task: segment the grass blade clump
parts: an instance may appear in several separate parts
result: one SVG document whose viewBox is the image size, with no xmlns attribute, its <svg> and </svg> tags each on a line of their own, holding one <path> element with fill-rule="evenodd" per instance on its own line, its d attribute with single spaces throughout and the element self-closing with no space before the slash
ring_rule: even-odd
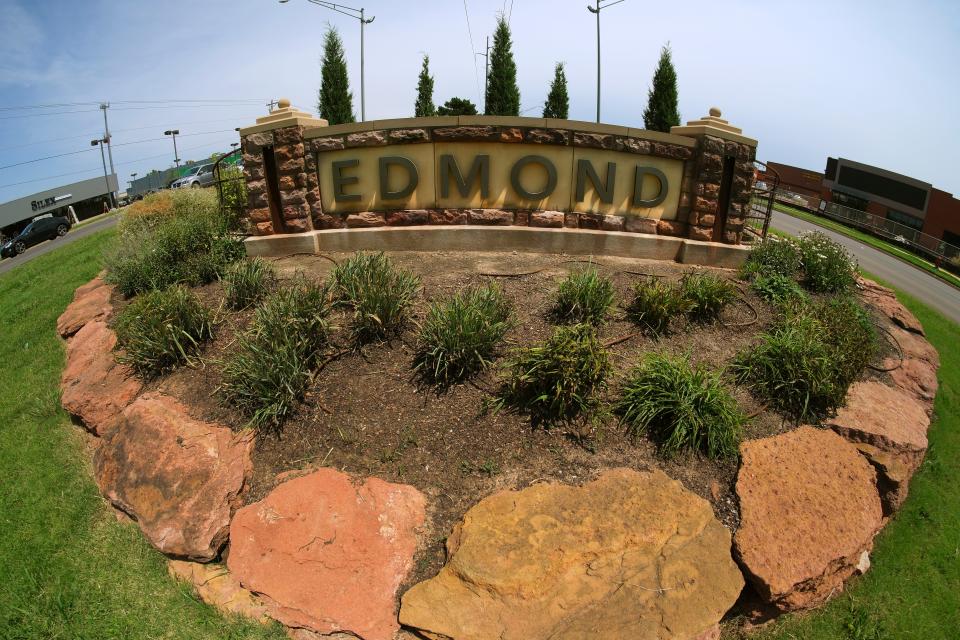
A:
<svg viewBox="0 0 960 640">
<path fill-rule="evenodd" d="M 633 435 L 647 433 L 665 456 L 672 456 L 683 450 L 696 450 L 714 459 L 736 455 L 745 418 L 731 394 L 722 384 L 720 373 L 711 371 L 701 365 L 691 366 L 687 357 L 674 357 L 661 353 L 648 354 L 643 362 L 629 373 L 615 411 Z"/>
<path fill-rule="evenodd" d="M 737 290 L 733 283 L 716 275 L 704 273 L 697 273 L 684 276 L 680 284 L 680 293 L 688 306 L 688 313 L 693 320 L 705 322 L 717 319 L 725 307 L 737 298 Z"/>
<path fill-rule="evenodd" d="M 432 304 L 420 332 L 418 349 L 415 358 L 415 368 L 423 378 L 434 384 L 445 386 L 464 379 L 486 367 L 491 362 L 497 345 L 511 325 L 511 309 L 499 286 L 490 284 L 459 293 L 447 300 Z"/>
<path fill-rule="evenodd" d="M 340 304 L 353 309 L 352 331 L 353 339 L 359 344 L 386 339 L 390 334 L 399 332 L 403 325 L 420 283 L 419 278 L 406 270 L 396 267 L 384 253 L 370 253 L 360 252 L 337 266 L 331 275 L 330 284 L 334 299 Z"/>
<path fill-rule="evenodd" d="M 740 271 L 741 278 L 749 280 L 758 275 L 776 275 L 791 279 L 796 277 L 801 265 L 800 249 L 793 240 L 771 236 L 752 247 L 747 259 Z"/>
<path fill-rule="evenodd" d="M 634 288 L 634 296 L 626 310 L 628 317 L 636 323 L 647 328 L 652 334 L 662 334 L 668 331 L 670 322 L 673 317 L 687 313 L 691 307 L 690 303 L 682 294 L 679 288 L 656 278 L 650 278 L 645 281 L 636 284 Z"/>
<path fill-rule="evenodd" d="M 219 391 L 224 400 L 250 418 L 250 423 L 260 432 L 269 431 L 278 432 L 312 381 L 314 371 L 326 345 L 329 331 L 328 318 L 330 307 L 327 291 L 322 287 L 298 278 L 291 284 L 271 294 L 256 311 L 250 327 L 238 337 L 236 349 L 222 363 L 223 380 Z"/>
<path fill-rule="evenodd" d="M 139 296 L 119 313 L 114 326 L 118 343 L 125 351 L 118 359 L 122 362 L 130 365 L 140 376 L 147 376 L 161 374 L 187 362 L 199 352 L 202 343 L 212 337 L 212 326 L 211 315 L 194 293 L 182 286 L 175 286 L 167 289 L 150 291 Z"/>
<path fill-rule="evenodd" d="M 812 291 L 823 293 L 838 293 L 850 290 L 856 281 L 857 273 L 857 264 L 844 247 L 820 232 L 802 234 L 797 241 L 801 257 L 804 276 L 804 285 Z"/>
<path fill-rule="evenodd" d="M 590 325 L 559 326 L 547 341 L 517 350 L 509 365 L 509 370 L 497 403 L 530 414 L 534 424 L 551 424 L 569 422 L 582 415 L 588 414 L 596 405 L 595 393 L 602 388 L 612 369 L 608 353 Z"/>
<path fill-rule="evenodd" d="M 223 278 L 226 302 L 229 307 L 236 310 L 245 308 L 257 302 L 265 296 L 275 284 L 276 274 L 271 263 L 257 257 L 252 259 L 239 261 L 227 268 Z"/>
<path fill-rule="evenodd" d="M 612 282 L 592 267 L 570 274 L 560 283 L 553 309 L 554 316 L 562 322 L 573 324 L 585 323 L 596 326 L 602 324 L 607 312 L 614 300 L 614 290 Z"/>
</svg>

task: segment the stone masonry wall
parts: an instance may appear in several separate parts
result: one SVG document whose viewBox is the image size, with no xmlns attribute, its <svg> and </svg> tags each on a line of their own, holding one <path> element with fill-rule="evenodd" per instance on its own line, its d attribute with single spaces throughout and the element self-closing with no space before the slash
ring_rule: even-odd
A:
<svg viewBox="0 0 960 640">
<path fill-rule="evenodd" d="M 246 135 L 243 140 L 244 166 L 247 173 L 250 216 L 254 233 L 264 235 L 326 229 L 413 225 L 509 225 L 595 229 L 688 237 L 699 240 L 710 240 L 716 217 L 724 155 L 733 155 L 737 160 L 731 199 L 732 203 L 723 242 L 738 244 L 752 184 L 754 148 L 708 136 L 698 136 L 696 147 L 691 147 L 622 135 L 551 129 L 485 125 L 468 126 L 464 125 L 378 130 L 303 139 L 304 128 L 299 126 Z M 526 143 L 603 149 L 684 161 L 684 168 L 676 220 L 668 220 L 578 212 L 483 209 L 433 209 L 339 213 L 324 212 L 320 196 L 316 162 L 317 152 L 401 144 L 429 143 L 434 141 Z M 282 203 L 282 229 L 276 229 L 270 215 L 263 169 L 262 150 L 272 143 L 276 156 Z"/>
</svg>

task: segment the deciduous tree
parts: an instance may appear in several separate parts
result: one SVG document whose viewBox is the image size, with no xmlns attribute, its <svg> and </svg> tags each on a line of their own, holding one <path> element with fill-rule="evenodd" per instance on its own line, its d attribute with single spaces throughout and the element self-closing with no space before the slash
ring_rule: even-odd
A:
<svg viewBox="0 0 960 640">
<path fill-rule="evenodd" d="M 477 115 L 477 106 L 468 99 L 457 97 L 453 97 L 445 103 L 437 108 L 437 115 L 446 116 L 473 115 Z"/>
</svg>

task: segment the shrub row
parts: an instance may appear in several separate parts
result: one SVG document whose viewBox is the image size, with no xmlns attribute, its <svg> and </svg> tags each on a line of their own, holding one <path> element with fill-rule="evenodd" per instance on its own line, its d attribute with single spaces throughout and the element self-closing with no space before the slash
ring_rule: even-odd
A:
<svg viewBox="0 0 960 640">
<path fill-rule="evenodd" d="M 806 288 L 817 293 L 839 293 L 849 290 L 856 281 L 857 265 L 849 253 L 839 244 L 820 232 L 804 233 L 795 240 L 772 236 L 754 246 L 740 273 L 744 279 L 752 280 L 760 275 L 770 278 L 780 277 L 790 279 L 800 278 Z"/>
</svg>

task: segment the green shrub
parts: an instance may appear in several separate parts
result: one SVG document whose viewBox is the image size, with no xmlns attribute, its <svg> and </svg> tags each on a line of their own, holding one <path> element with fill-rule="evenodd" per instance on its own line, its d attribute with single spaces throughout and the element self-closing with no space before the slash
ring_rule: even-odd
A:
<svg viewBox="0 0 960 640">
<path fill-rule="evenodd" d="M 340 304 L 353 309 L 352 331 L 354 340 L 360 344 L 385 338 L 401 329 L 420 283 L 419 278 L 408 271 L 396 267 L 382 252 L 373 254 L 360 252 L 337 266 L 331 275 L 330 283 L 334 298 Z"/>
<path fill-rule="evenodd" d="M 801 256 L 804 276 L 803 283 L 809 289 L 816 292 L 836 293 L 848 290 L 855 284 L 857 273 L 857 265 L 849 253 L 839 244 L 820 232 L 802 234 L 797 242 Z"/>
<path fill-rule="evenodd" d="M 165 288 L 173 284 L 201 285 L 217 279 L 227 265 L 241 258 L 245 254 L 241 239 L 230 234 L 216 210 L 205 208 L 180 211 L 191 201 L 178 194 L 173 200 L 177 205 L 169 215 L 144 216 L 133 222 L 125 222 L 112 248 L 106 255 L 107 280 L 116 286 L 121 293 L 127 297 L 146 291 Z"/>
<path fill-rule="evenodd" d="M 509 304 L 498 285 L 492 284 L 460 293 L 445 301 L 432 304 L 420 332 L 418 349 L 415 358 L 415 367 L 426 380 L 439 385 L 447 385 L 465 378 L 487 366 L 492 359 L 497 345 L 511 325 Z"/>
<path fill-rule="evenodd" d="M 241 260 L 229 266 L 224 273 L 223 280 L 226 301 L 228 306 L 234 309 L 242 309 L 257 302 L 267 294 L 276 282 L 276 275 L 272 264 L 258 257 L 247 260 Z"/>
<path fill-rule="evenodd" d="M 611 281 L 597 272 L 591 265 L 588 269 L 569 274 L 560 284 L 552 312 L 559 320 L 570 324 L 587 323 L 595 326 L 602 323 L 608 310 L 614 301 L 614 289 Z"/>
<path fill-rule="evenodd" d="M 222 363 L 223 380 L 219 392 L 224 400 L 250 418 L 250 423 L 259 431 L 278 431 L 312 382 L 313 374 L 328 338 L 329 298 L 326 289 L 300 279 L 271 294 L 256 311 L 250 327 L 238 337 L 236 348 Z"/>
<path fill-rule="evenodd" d="M 684 449 L 696 450 L 712 458 L 718 458 L 736 455 L 745 418 L 734 399 L 721 382 L 721 375 L 701 365 L 691 366 L 687 357 L 674 357 L 661 353 L 648 354 L 641 364 L 629 373 L 615 410 L 632 434 L 648 433 L 664 455 L 671 456 Z"/>
<path fill-rule="evenodd" d="M 794 303 L 788 306 L 784 316 L 768 332 L 761 335 L 759 343 L 738 354 L 732 367 L 737 380 L 751 386 L 755 392 L 773 406 L 802 420 L 815 417 L 842 404 L 850 384 L 857 379 L 877 351 L 876 331 L 863 309 L 852 298 L 839 298 L 816 303 Z"/>
<path fill-rule="evenodd" d="M 687 274 L 682 279 L 680 285 L 680 294 L 688 306 L 688 313 L 692 319 L 703 322 L 716 319 L 727 305 L 737 299 L 737 290 L 733 283 L 716 275 L 704 273 Z"/>
<path fill-rule="evenodd" d="M 636 284 L 634 288 L 634 296 L 626 310 L 629 318 L 635 322 L 645 327 L 654 334 L 660 334 L 668 331 L 670 322 L 673 317 L 687 313 L 691 306 L 689 302 L 682 294 L 679 288 L 656 278 L 650 278 L 645 281 Z"/>
<path fill-rule="evenodd" d="M 797 274 L 801 265 L 800 249 L 793 240 L 771 236 L 752 247 L 747 259 L 740 271 L 741 278 L 750 279 L 757 275 L 777 275 L 793 279 Z"/>
<path fill-rule="evenodd" d="M 139 296 L 119 313 L 114 326 L 118 343 L 124 350 L 119 360 L 132 366 L 140 375 L 147 376 L 163 373 L 188 361 L 199 352 L 201 343 L 212 337 L 211 315 L 194 293 L 180 285 L 168 289 L 151 291 Z"/>
<path fill-rule="evenodd" d="M 570 421 L 588 412 L 596 406 L 595 393 L 605 385 L 605 381 L 612 369 L 608 353 L 598 338 L 593 327 L 585 324 L 558 327 L 547 341 L 517 350 L 510 363 L 507 377 L 501 390 L 498 403 L 529 413 L 534 424 L 550 424 Z"/>
<path fill-rule="evenodd" d="M 779 304 L 796 299 L 806 299 L 806 294 L 793 278 L 777 273 L 758 273 L 751 284 L 751 289 L 768 302 Z"/>
<path fill-rule="evenodd" d="M 249 223 L 246 215 L 247 201 L 247 192 L 246 181 L 242 170 L 235 166 L 222 164 L 219 169 L 220 190 L 222 195 L 220 206 L 220 212 L 227 227 L 233 231 L 246 232 Z"/>
</svg>

